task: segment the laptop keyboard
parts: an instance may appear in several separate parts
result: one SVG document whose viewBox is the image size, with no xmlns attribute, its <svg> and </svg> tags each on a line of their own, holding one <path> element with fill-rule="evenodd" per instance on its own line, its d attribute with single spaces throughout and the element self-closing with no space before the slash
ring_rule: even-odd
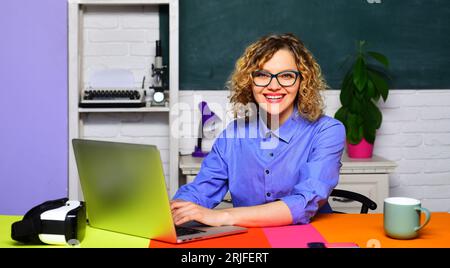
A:
<svg viewBox="0 0 450 268">
<path fill-rule="evenodd" d="M 180 236 L 193 234 L 205 232 L 205 231 L 189 228 L 177 226 L 175 227 L 177 236 Z"/>
</svg>

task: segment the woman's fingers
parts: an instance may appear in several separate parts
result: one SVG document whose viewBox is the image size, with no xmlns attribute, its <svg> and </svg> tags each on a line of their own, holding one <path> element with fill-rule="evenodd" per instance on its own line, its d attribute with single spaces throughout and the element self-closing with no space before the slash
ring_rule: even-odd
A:
<svg viewBox="0 0 450 268">
<path fill-rule="evenodd" d="M 224 220 L 223 213 L 209 209 L 208 209 L 197 204 L 192 202 L 182 201 L 178 200 L 174 200 L 171 204 L 171 209 L 173 220 L 176 225 L 180 225 L 187 222 L 192 221 L 197 221 L 204 224 L 214 226 L 221 226 Z"/>
<path fill-rule="evenodd" d="M 187 204 L 187 205 L 180 207 L 176 209 L 172 210 L 172 213 L 173 217 L 178 217 L 180 215 L 195 211 L 196 210 L 196 206 L 192 204 Z"/>
<path fill-rule="evenodd" d="M 196 221 L 201 221 L 202 216 L 201 215 L 198 211 L 199 210 L 187 210 L 181 213 L 179 213 L 173 216 L 174 222 L 177 225 L 179 225 L 189 221 L 198 220 Z"/>
<path fill-rule="evenodd" d="M 194 203 L 190 202 L 186 202 L 182 201 L 183 202 L 175 202 L 171 204 L 172 212 L 172 216 L 175 224 L 178 225 L 182 224 L 189 221 L 196 220 L 201 220 L 200 206 Z"/>
</svg>

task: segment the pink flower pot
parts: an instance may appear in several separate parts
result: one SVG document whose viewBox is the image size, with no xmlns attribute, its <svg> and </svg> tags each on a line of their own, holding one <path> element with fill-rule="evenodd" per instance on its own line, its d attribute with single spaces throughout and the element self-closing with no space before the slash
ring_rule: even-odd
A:
<svg viewBox="0 0 450 268">
<path fill-rule="evenodd" d="M 371 158 L 373 153 L 373 144 L 368 143 L 364 138 L 363 138 L 360 143 L 356 144 L 350 144 L 347 140 L 347 152 L 349 157 L 352 158 Z"/>
</svg>

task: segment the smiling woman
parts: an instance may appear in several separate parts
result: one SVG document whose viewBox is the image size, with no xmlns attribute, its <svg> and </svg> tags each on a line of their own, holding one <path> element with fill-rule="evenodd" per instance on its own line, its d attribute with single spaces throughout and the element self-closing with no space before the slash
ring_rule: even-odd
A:
<svg viewBox="0 0 450 268">
<path fill-rule="evenodd" d="M 203 161 L 200 171 L 192 183 L 182 186 L 176 194 L 171 204 L 174 221 L 177 225 L 194 220 L 208 225 L 273 226 L 310 223 L 311 218 L 320 210 L 330 209 L 326 201 L 329 195 L 338 182 L 341 156 L 344 148 L 345 130 L 340 122 L 322 114 L 322 101 L 319 93 L 326 85 L 322 78 L 319 66 L 300 40 L 291 34 L 265 36 L 248 47 L 237 62 L 229 84 L 231 91 L 231 100 L 237 114 L 242 114 L 240 109 L 247 109 L 242 117 L 237 117 L 216 140 L 211 151 Z M 230 191 L 234 207 L 220 210 L 211 210 L 221 202 L 227 191 Z"/>
</svg>

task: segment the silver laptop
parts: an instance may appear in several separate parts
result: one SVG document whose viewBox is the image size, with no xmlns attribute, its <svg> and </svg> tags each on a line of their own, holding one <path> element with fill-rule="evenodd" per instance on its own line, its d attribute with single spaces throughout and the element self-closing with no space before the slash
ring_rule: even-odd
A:
<svg viewBox="0 0 450 268">
<path fill-rule="evenodd" d="M 82 190 L 86 203 L 89 225 L 96 228 L 173 243 L 181 243 L 196 240 L 247 232 L 246 228 L 235 226 L 212 227 L 192 222 L 179 226 L 174 225 L 159 151 L 154 145 L 133 144 L 77 139 L 73 139 L 72 143 L 75 155 Z"/>
</svg>

